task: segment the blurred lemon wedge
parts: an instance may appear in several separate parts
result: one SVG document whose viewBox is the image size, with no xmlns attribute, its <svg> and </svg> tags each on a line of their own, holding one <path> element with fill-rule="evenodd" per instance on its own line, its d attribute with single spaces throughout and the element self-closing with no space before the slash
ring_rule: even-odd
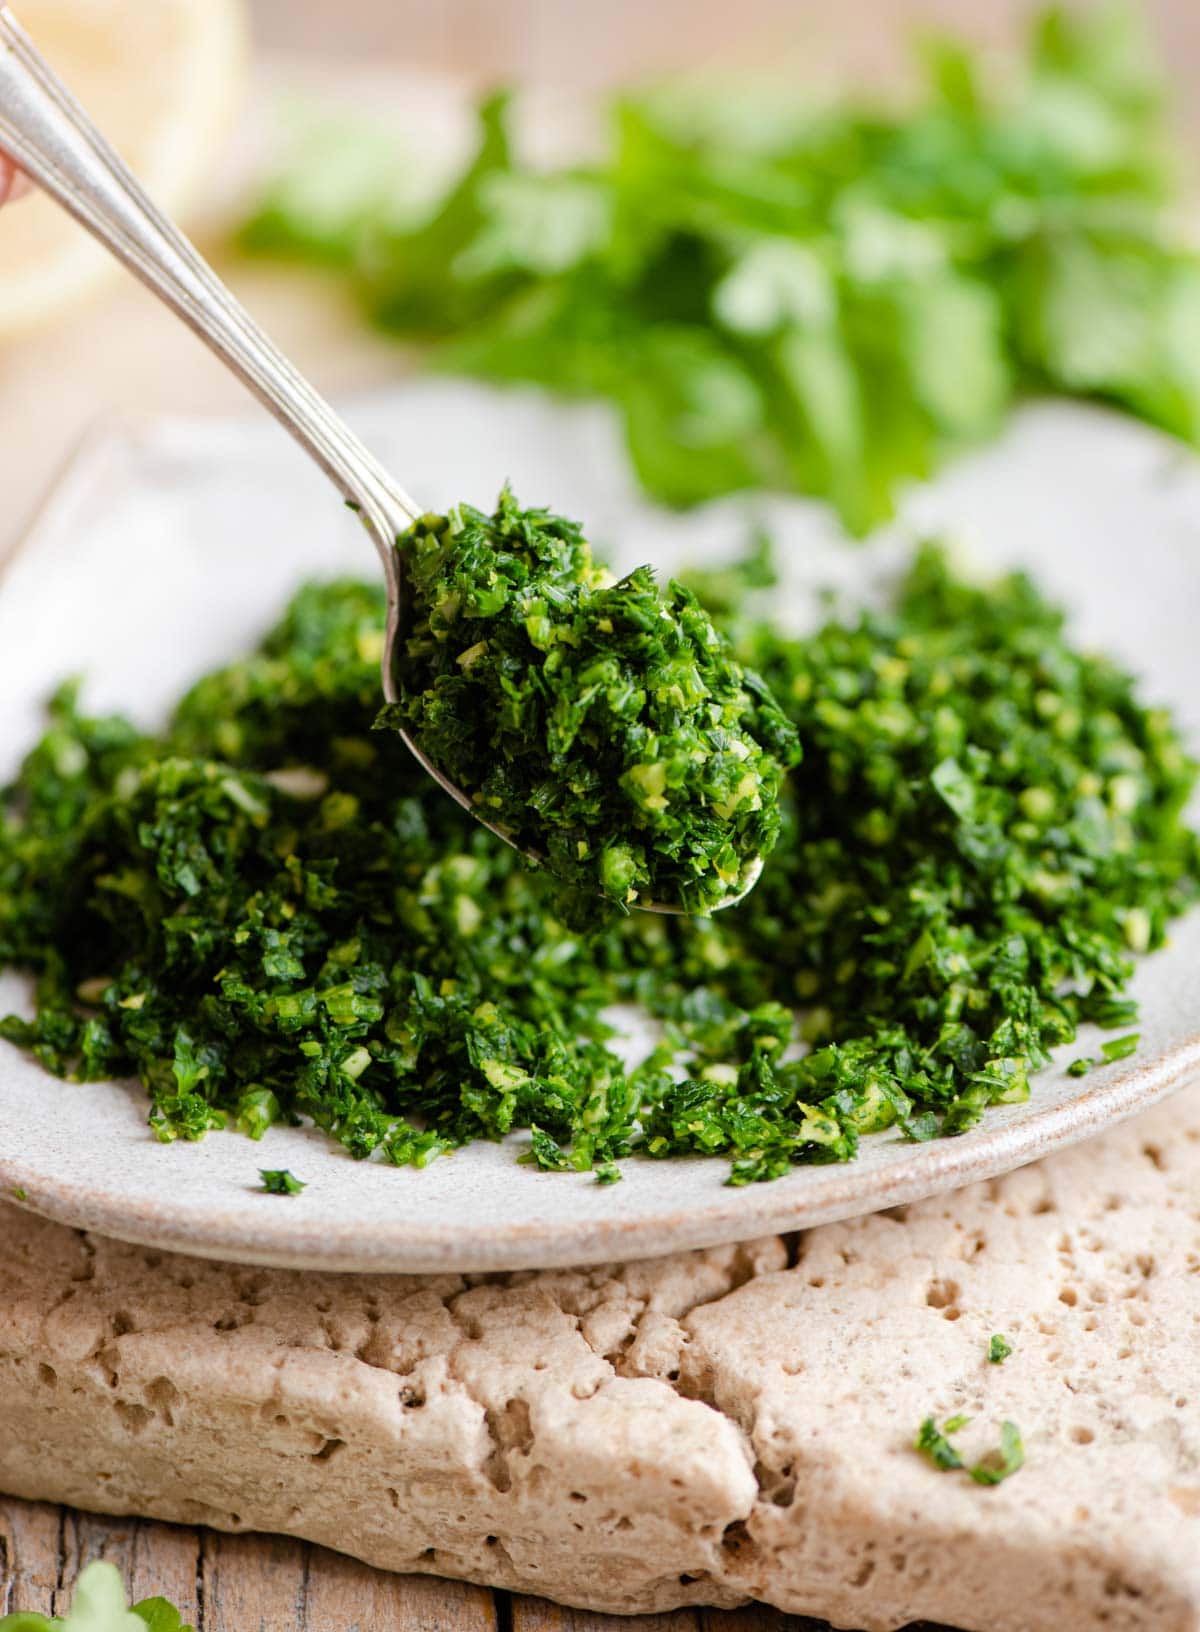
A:
<svg viewBox="0 0 1200 1632">
<path fill-rule="evenodd" d="M 204 194 L 209 169 L 228 130 L 244 78 L 248 34 L 241 0 L 15 0 L 13 11 L 41 51 L 161 207 L 171 216 L 187 218 Z M 0 213 L 0 338 L 41 325 L 78 304 L 116 270 L 116 263 L 54 202 L 37 194 Z"/>
</svg>

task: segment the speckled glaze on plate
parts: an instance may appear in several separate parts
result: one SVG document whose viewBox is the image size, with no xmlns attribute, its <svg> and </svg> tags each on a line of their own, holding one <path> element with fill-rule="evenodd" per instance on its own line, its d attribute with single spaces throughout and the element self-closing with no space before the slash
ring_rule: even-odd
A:
<svg viewBox="0 0 1200 1632">
<path fill-rule="evenodd" d="M 999 1107 L 966 1136 L 914 1147 L 888 1132 L 868 1138 L 856 1163 L 798 1169 L 773 1184 L 729 1189 L 723 1160 L 625 1161 L 622 1185 L 598 1187 L 585 1175 L 543 1174 L 515 1164 L 521 1139 L 464 1149 L 420 1172 L 358 1162 L 313 1129 L 272 1128 L 259 1145 L 236 1133 L 214 1133 L 198 1144 L 159 1145 L 146 1127 L 144 1095 L 135 1084 L 62 1084 L 12 1047 L 0 1042 L 0 1190 L 50 1218 L 138 1243 L 248 1263 L 355 1271 L 478 1271 L 626 1259 L 788 1230 L 914 1200 L 1003 1172 L 1136 1113 L 1200 1072 L 1200 914 L 1194 914 L 1136 974 L 1142 1044 L 1136 1056 L 1074 1080 L 1064 1063 L 1095 1044 L 1085 1035 L 1037 1079 L 1026 1105 Z M 684 518 L 648 507 L 633 490 L 611 419 L 603 409 L 559 407 L 530 392 L 495 393 L 455 383 L 419 382 L 350 406 L 350 419 L 424 503 L 441 507 L 461 497 L 486 505 L 507 477 L 526 503 L 546 502 L 585 519 L 595 543 L 621 566 L 714 558 L 741 547 L 749 514 L 769 525 L 786 571 L 779 602 L 799 626 L 814 617 L 816 589 L 832 586 L 851 604 L 879 592 L 919 534 L 947 530 L 983 568 L 1019 562 L 1070 607 L 1076 637 L 1108 648 L 1145 677 L 1148 694 L 1173 704 L 1200 740 L 1200 464 L 1147 429 L 1097 410 L 1057 404 L 1027 407 L 1001 442 L 911 495 L 901 524 L 865 547 L 844 544 L 821 509 L 790 500 L 723 501 Z M 288 591 L 304 577 L 376 570 L 370 545 L 318 476 L 265 417 L 235 422 L 170 423 L 98 433 L 79 455 L 0 584 L 0 777 L 6 777 L 39 729 L 41 702 L 67 667 L 86 674 L 85 703 L 153 722 L 196 674 L 239 653 L 272 621 Z M 259 1167 L 288 1167 L 308 1183 L 301 1198 L 280 1200 L 258 1189 Z M 27 982 L 0 975 L 0 1011 L 28 1002 Z"/>
</svg>

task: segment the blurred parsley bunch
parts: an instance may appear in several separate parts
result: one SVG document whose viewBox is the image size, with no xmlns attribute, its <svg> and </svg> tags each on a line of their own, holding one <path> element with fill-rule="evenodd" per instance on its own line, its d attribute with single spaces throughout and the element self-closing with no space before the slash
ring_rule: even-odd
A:
<svg viewBox="0 0 1200 1632">
<path fill-rule="evenodd" d="M 993 431 L 1018 391 L 1046 389 L 1108 398 L 1189 441 L 1200 441 L 1200 259 L 1183 245 L 1172 215 L 1176 199 L 1158 74 L 1129 12 L 1048 10 L 1033 22 L 1022 60 L 990 75 L 978 50 L 942 38 L 923 47 L 918 92 L 898 107 L 849 100 L 834 106 L 709 85 L 668 85 L 614 102 L 606 154 L 598 163 L 550 172 L 530 167 L 512 149 L 504 94 L 483 103 L 475 159 L 430 216 L 414 226 L 400 220 L 394 160 L 362 129 L 331 143 L 328 124 L 269 185 L 242 237 L 256 251 L 291 253 L 346 269 L 372 322 L 434 344 L 435 367 L 610 399 L 620 414 L 633 464 L 648 494 L 680 506 L 746 487 L 789 489 L 828 498 L 854 533 L 890 516 L 900 484 L 930 474 L 947 454 Z"/>
</svg>

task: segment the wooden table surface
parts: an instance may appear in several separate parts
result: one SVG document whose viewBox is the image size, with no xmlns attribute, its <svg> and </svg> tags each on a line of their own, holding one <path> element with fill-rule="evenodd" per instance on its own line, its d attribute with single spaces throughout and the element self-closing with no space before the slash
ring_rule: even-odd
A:
<svg viewBox="0 0 1200 1632">
<path fill-rule="evenodd" d="M 316 1546 L 281 1537 L 227 1534 L 136 1519 L 102 1518 L 59 1507 L 0 1498 L 0 1615 L 19 1608 L 64 1614 L 78 1570 L 95 1557 L 108 1558 L 122 1570 L 132 1601 L 161 1594 L 179 1607 L 198 1632 L 617 1632 L 829 1632 L 821 1623 L 757 1606 L 731 1612 L 703 1609 L 634 1618 L 613 1617 L 562 1608 L 545 1601 L 431 1577 L 390 1575 Z M 909 1632 L 939 1632 L 928 1625 Z"/>
</svg>

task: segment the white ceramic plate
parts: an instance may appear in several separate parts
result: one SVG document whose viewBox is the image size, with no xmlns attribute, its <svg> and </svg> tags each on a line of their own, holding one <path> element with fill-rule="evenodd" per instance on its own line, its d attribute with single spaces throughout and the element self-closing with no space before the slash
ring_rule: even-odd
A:
<svg viewBox="0 0 1200 1632">
<path fill-rule="evenodd" d="M 1136 1056 L 1077 1080 L 1065 1076 L 1064 1061 L 1095 1046 L 1086 1036 L 1037 1079 L 1028 1104 L 995 1109 L 968 1135 L 914 1147 L 890 1133 L 870 1137 L 853 1165 L 801 1168 L 773 1184 L 729 1189 L 723 1160 L 626 1161 L 622 1185 L 598 1187 L 585 1175 L 542 1174 L 515 1163 L 519 1141 L 466 1148 L 420 1172 L 355 1161 L 317 1131 L 274 1127 L 260 1145 L 234 1133 L 214 1133 L 197 1145 L 161 1145 L 148 1134 L 142 1090 L 127 1084 L 66 1085 L 0 1042 L 0 1194 L 20 1190 L 33 1211 L 134 1242 L 255 1263 L 373 1271 L 487 1270 L 639 1257 L 809 1225 L 919 1198 L 1010 1169 L 1142 1109 L 1200 1070 L 1200 913 L 1137 973 L 1142 1043 Z M 0 779 L 38 733 L 41 701 L 65 669 L 85 673 L 88 706 L 123 709 L 152 724 L 195 675 L 242 652 L 274 618 L 291 587 L 308 576 L 375 569 L 370 546 L 322 479 L 264 416 L 234 423 L 170 424 L 103 435 L 83 450 L 0 586 Z M 910 497 L 903 526 L 863 548 L 843 543 L 820 508 L 783 500 L 757 502 L 787 568 L 786 612 L 799 623 L 814 616 L 814 589 L 834 585 L 852 601 L 870 594 L 921 531 L 949 529 L 983 567 L 1021 562 L 1071 608 L 1077 637 L 1109 648 L 1144 676 L 1148 693 L 1173 704 L 1200 740 L 1200 464 L 1132 422 L 1076 406 L 1027 408 L 1001 443 Z M 425 381 L 352 406 L 350 416 L 409 488 L 434 507 L 462 498 L 486 505 L 506 477 L 526 502 L 547 502 L 587 520 L 594 541 L 622 566 L 649 559 L 662 567 L 732 553 L 744 540 L 748 505 L 728 500 L 685 518 L 648 508 L 635 494 L 606 411 L 562 408 L 529 393 L 495 394 L 464 385 Z M 290 1168 L 308 1182 L 302 1198 L 280 1201 L 257 1188 L 261 1166 Z M 28 1002 L 25 982 L 0 976 L 0 1011 Z"/>
</svg>

